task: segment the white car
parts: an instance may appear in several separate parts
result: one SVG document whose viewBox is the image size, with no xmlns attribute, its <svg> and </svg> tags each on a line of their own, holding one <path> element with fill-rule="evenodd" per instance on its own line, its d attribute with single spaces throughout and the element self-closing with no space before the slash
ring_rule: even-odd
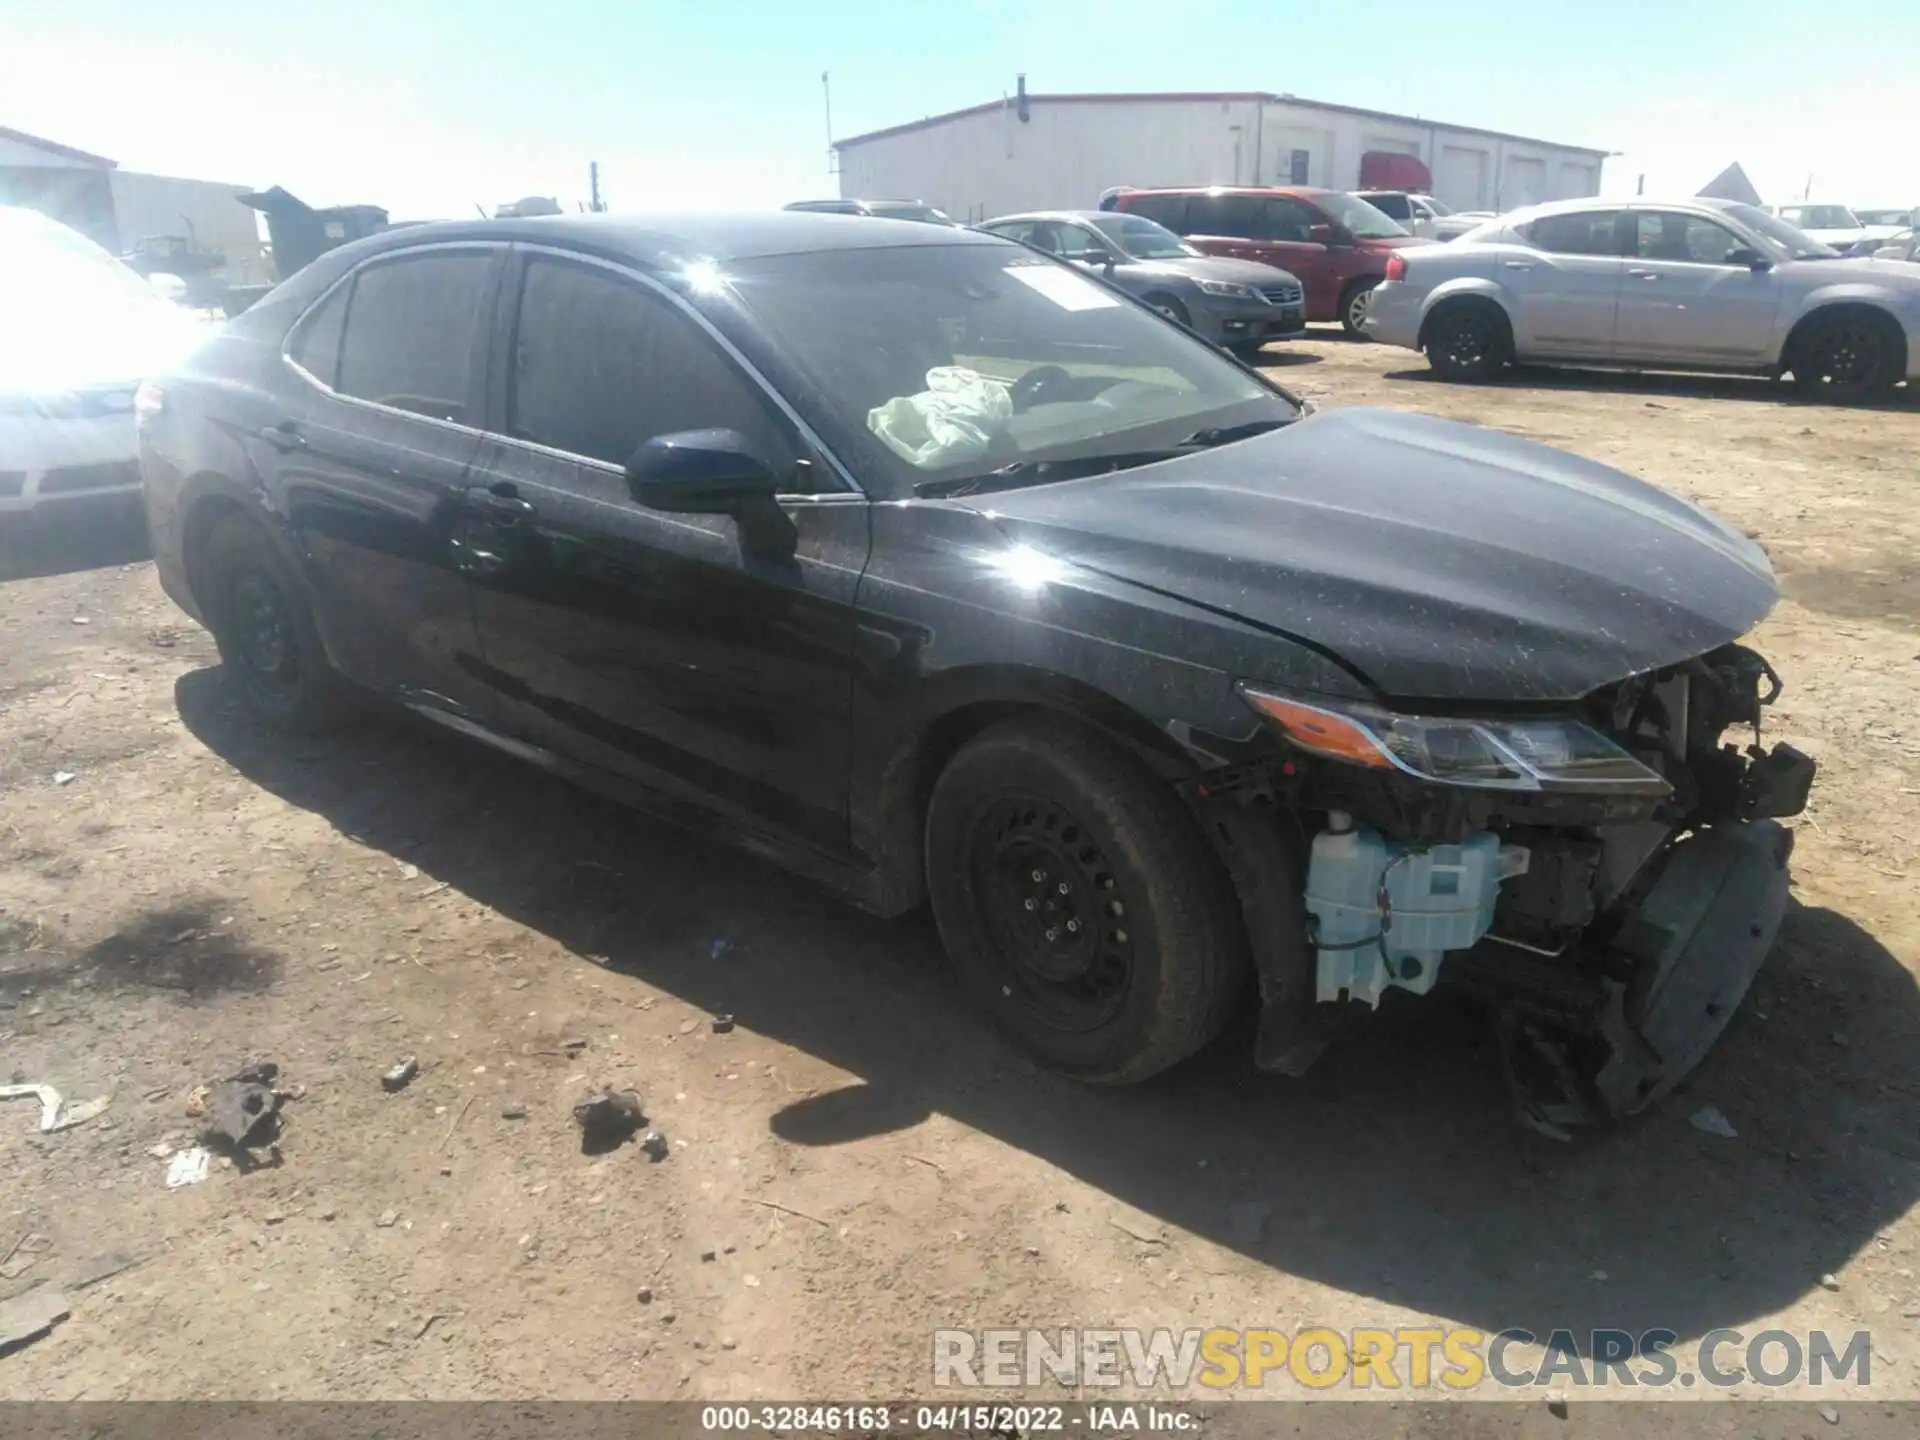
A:
<svg viewBox="0 0 1920 1440">
<path fill-rule="evenodd" d="M 1588 199 L 1535 206 L 1492 221 L 1450 245 L 1400 251 L 1388 260 L 1386 279 L 1371 293 L 1364 326 L 1368 339 L 1424 351 L 1437 374 L 1455 380 L 1485 380 L 1510 361 L 1780 375 L 1789 371 L 1810 396 L 1845 401 L 1871 398 L 1904 379 L 1920 377 L 1920 269 L 1870 258 L 1846 259 L 1757 207 L 1700 197 L 1673 201 Z"/>
<path fill-rule="evenodd" d="M 1391 190 L 1368 190 L 1355 192 L 1356 196 L 1392 218 L 1412 235 L 1449 242 L 1479 225 L 1484 217 L 1458 215 L 1431 195 Z"/>
<path fill-rule="evenodd" d="M 1798 203 L 1769 208 L 1769 211 L 1809 236 L 1843 254 L 1869 255 L 1904 226 L 1896 223 L 1871 223 L 1847 206 L 1828 203 Z"/>
<path fill-rule="evenodd" d="M 31 210 L 0 207 L 0 515 L 123 495 L 138 496 L 140 489 L 134 421 L 134 393 L 143 376 L 176 362 L 207 329 L 189 312 L 160 298 L 148 283 L 89 239 Z"/>
<path fill-rule="evenodd" d="M 1884 245 L 1874 252 L 1874 258 L 1920 263 L 1920 230 L 1909 229 L 1897 233 Z"/>
</svg>

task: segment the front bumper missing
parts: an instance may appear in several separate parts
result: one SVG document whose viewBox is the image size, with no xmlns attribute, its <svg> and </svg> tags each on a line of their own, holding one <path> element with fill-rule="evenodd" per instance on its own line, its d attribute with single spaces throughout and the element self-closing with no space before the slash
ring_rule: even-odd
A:
<svg viewBox="0 0 1920 1440">
<path fill-rule="evenodd" d="M 1614 936 L 1606 968 L 1631 979 L 1578 978 L 1513 956 L 1471 952 L 1459 978 L 1497 1001 L 1503 1056 L 1522 1116 L 1549 1135 L 1638 1113 L 1661 1101 L 1699 1064 L 1722 1034 L 1775 942 L 1788 904 L 1788 865 L 1794 834 L 1770 820 L 1715 826 L 1678 842 L 1659 862 L 1659 873 Z"/>
</svg>

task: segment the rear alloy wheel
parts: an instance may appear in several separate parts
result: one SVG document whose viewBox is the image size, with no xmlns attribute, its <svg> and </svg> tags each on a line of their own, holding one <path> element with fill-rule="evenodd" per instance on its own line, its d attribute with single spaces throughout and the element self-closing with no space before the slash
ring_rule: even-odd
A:
<svg viewBox="0 0 1920 1440">
<path fill-rule="evenodd" d="M 1009 721 L 972 741 L 950 763 L 936 784 L 927 819 L 927 882 L 942 937 L 967 989 L 1019 1046 L 1048 1068 L 1091 1083 L 1119 1084 L 1142 1080 L 1191 1055 L 1217 1034 L 1243 991 L 1247 970 L 1243 926 L 1234 894 L 1193 820 L 1169 790 L 1107 741 L 1060 718 Z"/>
<path fill-rule="evenodd" d="M 1357 339 L 1366 339 L 1363 327 L 1371 291 L 1381 282 L 1376 278 L 1356 281 L 1342 297 L 1340 318 L 1343 329 L 1348 336 Z"/>
<path fill-rule="evenodd" d="M 1897 382 L 1897 347 L 1888 324 L 1874 314 L 1848 309 L 1829 318 L 1813 320 L 1796 345 L 1791 368 L 1798 388 L 1810 398 L 1845 403 L 1877 398 Z"/>
<path fill-rule="evenodd" d="M 331 668 L 312 623 L 285 568 L 263 533 L 238 514 L 220 520 L 207 541 L 203 572 L 208 600 L 205 610 L 226 671 L 247 709 L 259 720 L 278 729 L 302 732 L 324 728 L 340 719 L 345 708 L 340 682 Z"/>
<path fill-rule="evenodd" d="M 1424 347 L 1432 370 L 1444 380 L 1459 382 L 1483 382 L 1497 373 L 1510 359 L 1511 344 L 1503 316 L 1490 304 L 1456 302 L 1433 316 L 1428 323 Z"/>
</svg>

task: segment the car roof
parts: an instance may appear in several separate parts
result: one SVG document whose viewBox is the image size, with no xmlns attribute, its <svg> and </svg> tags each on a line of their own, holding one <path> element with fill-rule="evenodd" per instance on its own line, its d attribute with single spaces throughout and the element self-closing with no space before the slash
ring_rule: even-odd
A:
<svg viewBox="0 0 1920 1440">
<path fill-rule="evenodd" d="M 1629 197 L 1612 197 L 1594 196 L 1547 202 L 1516 209 L 1494 218 L 1511 223 L 1523 223 L 1547 216 L 1595 210 L 1662 210 L 1730 212 L 1740 207 L 1741 202 L 1702 196 L 1666 197 L 1636 195 Z"/>
<path fill-rule="evenodd" d="M 1117 192 L 1123 196 L 1149 194 L 1181 195 L 1186 196 L 1223 194 L 1265 196 L 1281 195 L 1302 198 L 1310 198 L 1336 193 L 1325 187 L 1291 185 L 1283 186 L 1236 186 L 1214 185 L 1207 186 L 1130 188 Z"/>
<path fill-rule="evenodd" d="M 356 258 L 420 245 L 465 240 L 481 240 L 555 244 L 623 258 L 650 269 L 678 265 L 695 258 L 724 261 L 819 251 L 893 248 L 928 245 L 1011 244 L 1002 237 L 918 222 L 818 212 L 784 210 L 764 213 L 725 215 L 637 216 L 594 214 L 428 223 L 387 231 L 349 246 Z"/>
<path fill-rule="evenodd" d="M 993 217 L 979 224 L 986 226 L 1003 223 L 1039 221 L 1062 221 L 1082 223 L 1094 223 L 1123 216 L 1125 212 L 1105 211 L 1094 209 L 1054 210 L 1020 212 Z M 1128 216 L 1132 219 L 1146 218 Z"/>
</svg>

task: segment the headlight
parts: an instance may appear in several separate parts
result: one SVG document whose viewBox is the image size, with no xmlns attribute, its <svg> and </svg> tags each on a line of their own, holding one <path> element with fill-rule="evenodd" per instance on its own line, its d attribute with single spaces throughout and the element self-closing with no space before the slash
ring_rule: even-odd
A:
<svg viewBox="0 0 1920 1440">
<path fill-rule="evenodd" d="M 1263 299 L 1259 291 L 1250 285 L 1231 282 L 1201 279 L 1196 282 L 1204 293 L 1218 297 L 1257 301 Z"/>
<path fill-rule="evenodd" d="M 1303 750 L 1362 767 L 1398 770 L 1438 784 L 1517 791 L 1596 791 L 1663 796 L 1672 792 L 1669 783 L 1593 728 L 1573 719 L 1464 719 L 1403 715 L 1365 704 L 1320 700 L 1309 703 L 1242 685 L 1239 690 L 1246 702 Z"/>
</svg>

